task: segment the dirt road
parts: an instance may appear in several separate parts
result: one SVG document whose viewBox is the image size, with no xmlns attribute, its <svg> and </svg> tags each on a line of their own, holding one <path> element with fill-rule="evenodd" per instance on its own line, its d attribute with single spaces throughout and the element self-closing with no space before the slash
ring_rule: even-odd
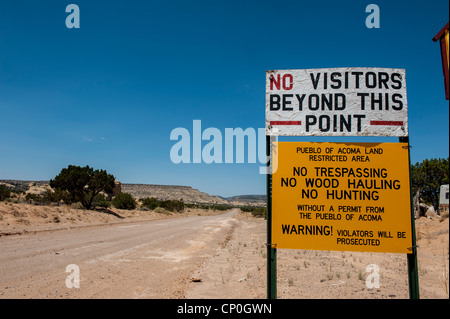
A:
<svg viewBox="0 0 450 319">
<path fill-rule="evenodd" d="M 66 208 L 0 203 L 0 298 L 188 298 L 229 298 L 244 299 L 266 298 L 266 221 L 246 213 L 232 211 L 225 213 L 196 210 L 188 210 L 182 214 L 167 215 L 144 211 L 115 211 L 116 215 L 93 211 L 82 211 Z M 278 249 L 277 256 L 278 299 L 327 298 L 360 299 L 377 299 L 408 298 L 407 266 L 405 254 L 300 250 Z M 449 218 L 439 221 L 420 217 L 416 222 L 420 297 L 425 299 L 434 298 L 448 299 Z M 380 288 L 367 288 L 367 265 L 379 266 Z M 78 266 L 81 280 L 79 288 L 66 288 L 66 279 L 76 273 L 66 272 L 66 267 L 73 264 Z"/>
<path fill-rule="evenodd" d="M 217 249 L 226 244 L 236 222 L 234 218 L 235 210 L 216 216 L 191 216 L 183 218 L 170 219 L 64 230 L 0 237 L 0 298 L 185 298 L 185 287 L 191 282 L 192 273 L 206 257 L 211 256 Z M 67 265 L 77 265 L 80 275 L 79 288 L 67 288 L 66 279 L 77 274 L 71 269 L 66 270 Z M 72 280 L 69 285 L 75 286 Z"/>
</svg>

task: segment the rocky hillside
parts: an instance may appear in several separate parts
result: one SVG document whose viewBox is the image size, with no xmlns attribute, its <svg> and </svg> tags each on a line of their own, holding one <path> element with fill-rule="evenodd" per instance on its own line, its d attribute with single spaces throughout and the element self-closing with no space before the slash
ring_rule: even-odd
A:
<svg viewBox="0 0 450 319">
<path fill-rule="evenodd" d="M 217 196 L 210 195 L 188 186 L 166 185 L 140 184 L 120 184 L 119 188 L 123 192 L 129 193 L 137 199 L 140 199 L 148 197 L 154 197 L 160 200 L 182 200 L 186 203 L 209 204 L 216 204 L 242 206 L 265 206 L 265 196 L 254 195 L 244 196 L 236 196 L 228 198 L 224 198 Z M 33 181 L 11 180 L 0 180 L 0 185 L 3 185 L 12 190 L 27 192 L 27 193 L 40 194 L 45 193 L 49 188 L 48 181 Z"/>
<path fill-rule="evenodd" d="M 48 185 L 49 181 L 33 181 L 13 180 L 0 180 L 0 185 L 3 185 L 12 190 L 25 192 L 29 190 L 33 187 L 33 188 L 37 187 L 38 188 L 42 187 L 43 188 L 49 187 Z"/>
<path fill-rule="evenodd" d="M 182 200 L 187 203 L 198 203 L 221 204 L 228 204 L 228 201 L 216 196 L 212 196 L 208 194 L 188 186 L 164 185 L 140 184 L 122 184 L 122 192 L 130 193 L 134 197 L 138 199 L 149 197 L 154 197 L 161 200 Z"/>
<path fill-rule="evenodd" d="M 266 195 L 237 195 L 239 196 L 234 196 L 226 198 L 229 202 L 243 202 L 259 204 L 259 203 L 264 204 L 265 204 L 266 200 Z"/>
</svg>

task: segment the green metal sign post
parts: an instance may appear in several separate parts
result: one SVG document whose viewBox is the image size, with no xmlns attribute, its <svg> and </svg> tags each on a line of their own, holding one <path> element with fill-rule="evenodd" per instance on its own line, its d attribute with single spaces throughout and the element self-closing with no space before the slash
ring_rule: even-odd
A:
<svg viewBox="0 0 450 319">
<path fill-rule="evenodd" d="M 266 180 L 267 206 L 266 214 L 267 224 L 267 291 L 267 299 L 277 299 L 277 290 L 276 267 L 276 249 L 272 242 L 272 181 L 271 158 L 271 143 L 270 136 L 266 136 L 266 154 L 268 159 L 267 163 Z"/>
<path fill-rule="evenodd" d="M 404 143 L 408 143 L 408 162 L 410 174 L 410 184 L 411 196 L 410 194 L 411 202 L 411 226 L 412 228 L 411 232 L 412 238 L 412 248 L 411 246 L 412 253 L 408 254 L 407 255 L 408 274 L 409 290 L 409 295 L 410 299 L 419 299 L 419 283 L 418 274 L 417 251 L 416 239 L 415 226 L 415 221 L 413 201 L 412 191 L 411 174 L 410 150 L 409 141 L 409 137 L 400 137 L 398 142 Z"/>
</svg>

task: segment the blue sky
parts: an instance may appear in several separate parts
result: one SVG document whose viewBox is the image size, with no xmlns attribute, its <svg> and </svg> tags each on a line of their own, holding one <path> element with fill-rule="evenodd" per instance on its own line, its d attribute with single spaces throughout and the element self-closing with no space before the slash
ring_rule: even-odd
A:
<svg viewBox="0 0 450 319">
<path fill-rule="evenodd" d="M 105 169 L 125 183 L 171 184 L 191 186 L 205 192 L 224 196 L 265 193 L 265 176 L 259 174 L 259 164 L 174 164 L 170 159 L 170 149 L 176 143 L 169 138 L 173 128 L 183 127 L 192 132 L 193 120 L 202 120 L 202 128 L 214 127 L 224 132 L 225 128 L 264 128 L 265 106 L 265 71 L 275 69 L 295 69 L 341 67 L 381 67 L 406 69 L 411 155 L 412 164 L 427 158 L 448 158 L 449 142 L 449 104 L 445 99 L 439 45 L 431 39 L 448 21 L 448 1 L 286 1 L 211 0 L 207 1 L 122 1 L 48 0 L 38 1 L 2 0 L 0 4 L 0 179 L 49 180 L 70 164 Z M 376 3 L 380 9 L 380 29 L 368 29 L 365 25 L 366 5 Z M 66 16 L 65 8 L 72 2 L 80 7 L 80 29 L 68 29 L 65 24 Z M 394 139 L 376 138 L 369 141 L 398 141 Z"/>
</svg>

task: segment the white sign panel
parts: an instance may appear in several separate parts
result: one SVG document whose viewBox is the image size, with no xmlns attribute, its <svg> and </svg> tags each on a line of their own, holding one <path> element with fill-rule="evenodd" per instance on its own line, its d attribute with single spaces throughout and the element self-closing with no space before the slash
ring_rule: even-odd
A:
<svg viewBox="0 0 450 319">
<path fill-rule="evenodd" d="M 332 68 L 328 69 L 280 70 L 266 71 L 266 135 L 284 136 L 408 136 L 407 102 L 405 73 L 405 69 L 369 68 Z"/>
</svg>

